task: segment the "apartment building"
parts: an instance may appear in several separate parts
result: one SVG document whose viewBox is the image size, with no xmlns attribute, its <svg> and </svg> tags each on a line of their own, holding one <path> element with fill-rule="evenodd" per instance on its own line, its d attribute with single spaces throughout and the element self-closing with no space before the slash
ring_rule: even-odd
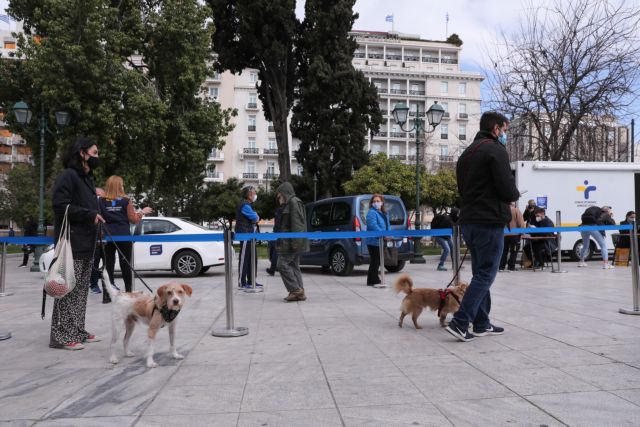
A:
<svg viewBox="0 0 640 427">
<path fill-rule="evenodd" d="M 441 123 L 432 134 L 421 134 L 420 160 L 431 173 L 443 167 L 452 167 L 460 154 L 471 141 L 479 127 L 481 97 L 480 86 L 483 79 L 482 74 L 462 71 L 460 65 L 461 47 L 446 42 L 423 40 L 419 36 L 392 32 L 353 31 L 353 35 L 358 44 L 352 63 L 378 88 L 380 108 L 384 116 L 384 121 L 378 133 L 368 137 L 368 148 L 373 153 L 385 152 L 389 157 L 413 164 L 416 160 L 416 136 L 414 132 L 404 132 L 392 117 L 392 110 L 397 103 L 404 102 L 409 108 L 410 119 L 418 115 L 424 118 L 425 112 L 436 100 L 446 111 Z M 412 121 L 404 126 L 411 127 Z"/>
</svg>

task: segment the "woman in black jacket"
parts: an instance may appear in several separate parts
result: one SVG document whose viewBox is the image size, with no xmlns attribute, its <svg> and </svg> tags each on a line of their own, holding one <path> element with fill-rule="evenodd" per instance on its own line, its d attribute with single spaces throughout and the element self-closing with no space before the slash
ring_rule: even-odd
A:
<svg viewBox="0 0 640 427">
<path fill-rule="evenodd" d="M 70 241 L 72 249 L 76 287 L 64 297 L 55 300 L 53 309 L 50 340 L 49 347 L 71 350 L 79 350 L 84 348 L 82 343 L 96 342 L 100 339 L 85 330 L 85 319 L 87 298 L 97 234 L 97 224 L 104 221 L 98 210 L 94 178 L 92 171 L 99 166 L 98 149 L 94 141 L 84 138 L 78 138 L 69 145 L 63 159 L 64 170 L 57 176 L 53 189 L 52 202 L 55 216 L 54 229 L 56 243 L 59 238 L 63 219 L 68 205 L 68 219 L 70 226 Z"/>
</svg>

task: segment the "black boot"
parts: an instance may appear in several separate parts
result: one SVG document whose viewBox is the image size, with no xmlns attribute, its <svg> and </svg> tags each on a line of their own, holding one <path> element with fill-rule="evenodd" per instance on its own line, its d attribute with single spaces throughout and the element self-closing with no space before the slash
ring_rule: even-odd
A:
<svg viewBox="0 0 640 427">
<path fill-rule="evenodd" d="M 106 289 L 104 283 L 102 286 L 103 291 L 102 295 L 103 295 L 102 303 L 105 304 L 111 303 L 112 300 L 111 299 L 109 294 Z"/>
</svg>

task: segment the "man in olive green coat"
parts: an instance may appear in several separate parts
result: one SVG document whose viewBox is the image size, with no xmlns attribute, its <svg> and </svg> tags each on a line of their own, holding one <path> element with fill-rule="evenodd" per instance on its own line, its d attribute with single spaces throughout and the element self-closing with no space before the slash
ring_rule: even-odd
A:
<svg viewBox="0 0 640 427">
<path fill-rule="evenodd" d="M 283 299 L 287 302 L 303 301 L 306 300 L 301 272 L 299 266 L 300 254 L 309 250 L 308 238 L 294 238 L 292 239 L 277 239 L 276 248 L 278 254 L 277 269 L 280 273 L 285 286 L 290 295 Z M 284 206 L 281 219 L 281 232 L 306 232 L 306 216 L 305 207 L 302 201 L 296 196 L 292 185 L 288 182 L 284 182 L 277 189 L 276 197 L 279 204 Z"/>
</svg>

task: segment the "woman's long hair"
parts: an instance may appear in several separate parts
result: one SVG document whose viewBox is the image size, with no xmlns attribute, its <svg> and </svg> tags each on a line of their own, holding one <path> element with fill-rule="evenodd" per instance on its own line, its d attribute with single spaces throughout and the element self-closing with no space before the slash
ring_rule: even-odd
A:
<svg viewBox="0 0 640 427">
<path fill-rule="evenodd" d="M 373 201 L 375 198 L 379 198 L 382 202 L 383 203 L 381 209 L 379 210 L 383 213 L 386 213 L 385 206 L 386 202 L 385 204 L 384 196 L 380 194 L 373 194 L 369 202 L 369 207 L 370 209 L 373 208 Z"/>
<path fill-rule="evenodd" d="M 67 147 L 62 159 L 63 167 L 66 168 L 73 168 L 79 170 L 83 170 L 83 160 L 81 154 L 82 151 L 86 151 L 91 147 L 97 144 L 92 140 L 85 137 L 78 137 L 70 142 Z"/>
<path fill-rule="evenodd" d="M 105 184 L 105 194 L 104 199 L 112 200 L 123 197 L 126 197 L 124 190 L 123 180 L 120 176 L 112 175 L 107 180 Z"/>
</svg>

